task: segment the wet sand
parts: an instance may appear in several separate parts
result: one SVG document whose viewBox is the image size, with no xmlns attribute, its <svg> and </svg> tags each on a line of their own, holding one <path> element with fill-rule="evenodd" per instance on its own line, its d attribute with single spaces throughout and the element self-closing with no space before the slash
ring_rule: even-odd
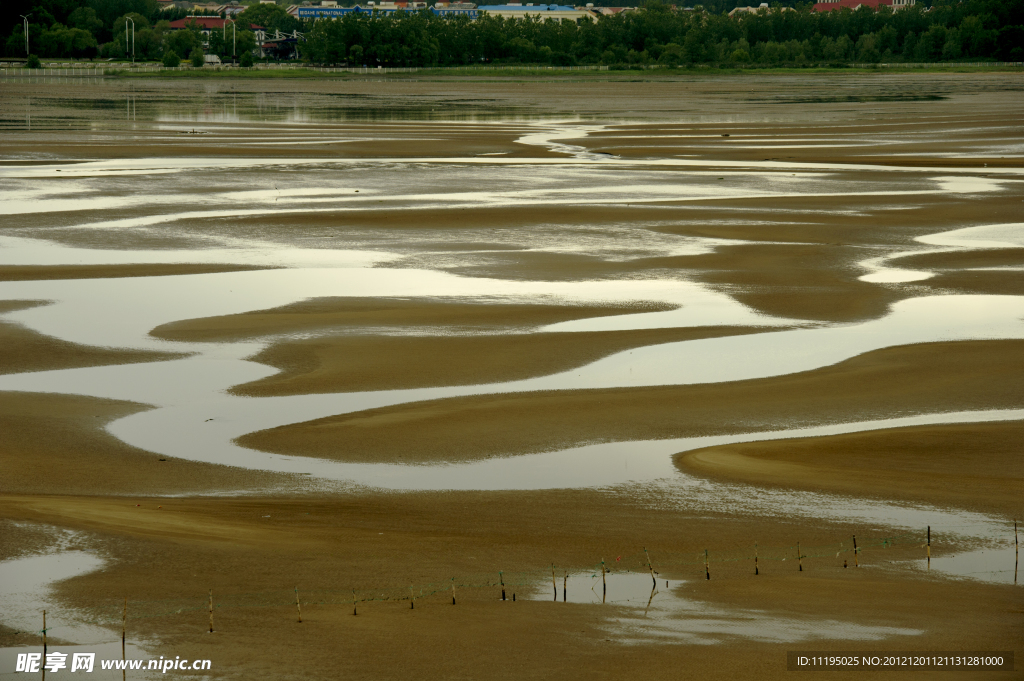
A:
<svg viewBox="0 0 1024 681">
<path fill-rule="evenodd" d="M 933 426 L 874 431 L 835 436 L 720 446 L 677 455 L 676 462 L 682 470 L 706 477 L 752 484 L 846 494 L 863 494 L 868 491 L 875 496 L 912 502 L 941 503 L 1013 517 L 1022 511 L 1020 491 L 1024 483 L 1024 462 L 1020 459 L 1018 446 L 1024 426 L 1019 422 L 992 424 Z"/>
<path fill-rule="evenodd" d="M 150 334 L 161 339 L 182 341 L 219 342 L 266 336 L 314 332 L 348 331 L 379 332 L 383 329 L 413 329 L 431 326 L 433 330 L 460 329 L 463 333 L 525 330 L 569 320 L 672 309 L 666 305 L 638 302 L 633 306 L 609 305 L 602 306 L 538 304 L 519 304 L 490 300 L 467 301 L 431 299 L 365 298 L 352 297 L 308 300 L 274 309 L 250 312 L 222 317 L 178 321 L 155 328 Z"/>
<path fill-rule="evenodd" d="M 747 306 L 777 326 L 838 325 L 883 317 L 901 299 L 958 292 L 1024 296 L 1020 273 L 1020 268 L 1022 248 L 981 248 L 942 253 L 916 239 L 942 231 L 1020 221 L 1019 79 L 1013 74 L 880 75 L 676 78 L 652 82 L 493 81 L 101 82 L 55 90 L 45 83 L 5 82 L 0 105 L 1 172 L 19 212 L 0 214 L 0 235 L 119 253 L 112 264 L 18 262 L 0 265 L 0 282 L 27 286 L 66 279 L 159 277 L 170 288 L 183 276 L 257 269 L 250 263 L 203 264 L 209 249 L 264 248 L 314 268 L 339 266 L 312 256 L 343 250 L 387 254 L 375 267 L 442 271 L 472 282 L 694 282 Z M 104 430 L 116 419 L 151 408 L 143 403 L 48 393 L 1 393 L 0 406 L 0 559 L 48 549 L 47 526 L 80 531 L 79 545 L 107 558 L 106 568 L 57 585 L 58 603 L 113 621 L 126 594 L 130 598 L 129 639 L 154 641 L 153 653 L 211 658 L 216 678 L 649 678 L 783 678 L 786 650 L 1021 650 L 1021 588 L 925 572 L 919 542 L 864 550 L 860 569 L 844 568 L 837 544 L 905 532 L 887 524 L 699 506 L 675 483 L 531 492 L 387 492 L 164 457 L 129 446 Z M 888 347 L 803 373 L 714 384 L 486 395 L 395 405 L 245 434 L 241 444 L 265 451 L 354 462 L 441 464 L 531 453 L 586 443 L 759 431 L 923 413 L 1024 407 L 1024 340 L 973 340 Z M 172 343 L 208 343 L 216 361 L 242 341 L 259 349 L 249 358 L 281 373 L 230 388 L 235 395 L 266 396 L 513 380 L 580 366 L 614 352 L 667 342 L 764 331 L 747 325 L 542 333 L 546 324 L 670 309 L 664 302 L 619 303 L 377 297 L 316 298 L 297 286 L 288 305 L 174 319 L 151 330 L 151 337 Z M 1021 513 L 1020 422 L 931 426 L 719 447 L 675 457 L 676 468 L 699 479 L 743 485 L 751 497 L 807 490 L 834 500 L 869 499 L 985 512 L 1006 526 Z M 620 556 L 639 573 L 645 546 L 660 577 L 685 580 L 676 595 L 691 600 L 669 620 L 698 628 L 724 617 L 731 628 L 693 636 L 620 607 L 523 601 L 524 592 L 548 594 L 551 567 L 587 574 Z M 0 373 L 167 360 L 162 352 L 87 346 L 0 320 Z M 503 604 L 494 585 L 418 599 L 361 603 L 355 618 L 346 602 L 352 591 L 405 599 L 410 584 L 495 583 L 500 569 L 519 598 Z M 863 281 L 879 258 L 882 267 L 934 271 L 930 278 L 900 283 Z M 193 250 L 196 262 L 169 265 L 132 262 L 168 249 Z M 46 303 L 45 295 L 0 300 L 0 315 Z M 0 645 L 36 645 L 35 637 L 0 626 Z M 216 634 L 207 635 L 206 599 L 211 587 L 217 597 Z M 933 556 L 950 556 L 975 545 L 937 540 Z M 814 549 L 799 573 L 792 559 L 795 542 Z M 760 576 L 748 558 L 755 541 L 765 550 Z M 871 627 L 895 627 L 915 631 L 862 638 Z M 702 550 L 713 553 L 713 579 L 704 579 Z M 303 595 L 303 625 L 296 622 L 294 588 Z M 1017 671 L 955 675 L 1013 679 Z M 568 589 L 590 589 L 590 581 L 574 576 Z"/>
<path fill-rule="evenodd" d="M 0 266 L 0 281 L 19 281 L 79 279 L 144 277 L 241 271 L 248 271 L 262 268 L 240 265 L 164 264 L 150 264 L 148 265 L 88 265 L 78 266 L 70 265 L 48 266 Z"/>
<path fill-rule="evenodd" d="M 259 674 L 285 678 L 300 670 L 338 670 L 353 678 L 500 678 L 517 677 L 618 678 L 641 669 L 651 678 L 676 678 L 680 666 L 712 677 L 756 674 L 772 679 L 785 677 L 785 651 L 797 647 L 868 650 L 1012 649 L 1018 645 L 1020 596 L 1005 587 L 922 577 L 911 581 L 884 567 L 890 557 L 908 558 L 920 551 L 880 548 L 861 553 L 862 568 L 843 569 L 840 558 L 807 559 L 802 573 L 792 561 L 762 561 L 762 575 L 754 577 L 752 562 L 715 564 L 710 582 L 694 557 L 685 569 L 665 568 L 666 555 L 705 546 L 719 550 L 761 546 L 828 543 L 865 527 L 804 526 L 745 518 L 688 516 L 685 512 L 645 508 L 592 491 L 551 493 L 447 493 L 337 499 L 210 499 L 38 497 L 5 497 L 0 503 L 6 518 L 57 523 L 91 532 L 114 559 L 109 569 L 68 582 L 59 593 L 78 607 L 116 610 L 117 594 L 132 594 L 129 635 L 158 626 L 164 646 L 182 656 L 214 659 L 226 673 L 255 668 Z M 544 570 L 582 565 L 623 555 L 634 561 L 642 544 L 648 547 L 661 576 L 686 579 L 678 594 L 694 601 L 698 610 L 681 613 L 683 621 L 700 621 L 704 609 L 722 608 L 740 618 L 734 634 L 707 635 L 702 644 L 659 634 L 660 620 L 639 620 L 632 628 L 618 629 L 613 620 L 634 614 L 620 607 L 526 601 L 518 575 L 506 568 L 509 600 L 501 603 L 499 587 L 459 589 L 455 607 L 445 593 L 419 599 L 411 611 L 408 601 L 360 603 L 355 618 L 345 600 L 352 588 L 402 597 L 400 584 L 444 583 L 453 576 L 496 583 L 486 567 L 513 565 L 538 572 L 536 590 L 545 595 Z M 863 641 L 808 640 L 795 644 L 755 640 L 778 632 L 752 618 L 761 611 L 807 623 L 835 621 L 901 628 L 923 633 Z M 212 587 L 218 603 L 214 636 L 206 634 L 205 594 Z M 292 590 L 299 585 L 304 623 L 298 625 Z M 229 607 L 238 594 L 249 594 L 250 607 Z M 569 591 L 591 588 L 576 578 L 569 580 Z M 987 678 L 1013 678 L 1013 673 L 988 673 Z M 162 612 L 145 602 L 160 602 Z"/>
<path fill-rule="evenodd" d="M 250 359 L 282 370 L 271 377 L 232 388 L 233 394 L 257 397 L 415 388 L 442 385 L 470 385 L 519 380 L 574 369 L 623 350 L 663 343 L 759 332 L 757 328 L 735 327 L 702 327 L 698 329 L 663 329 L 613 332 L 518 334 L 441 338 L 428 336 L 354 337 L 278 342 Z"/>
<path fill-rule="evenodd" d="M 889 415 L 982 409 L 1020 408 L 1024 403 L 1024 341 L 975 341 L 900 346 L 867 353 L 825 368 L 771 378 L 687 386 L 497 394 L 412 403 L 342 415 L 251 433 L 238 440 L 243 446 L 276 453 L 368 462 L 401 460 L 408 462 L 464 461 L 527 452 L 540 452 L 598 442 L 661 439 L 802 427 L 834 422 L 882 419 Z"/>
<path fill-rule="evenodd" d="M 26 493 L 104 495 L 147 494 L 197 494 L 271 489 L 279 485 L 297 482 L 286 477 L 167 458 L 125 444 L 103 430 L 112 420 L 146 409 L 145 405 L 68 395 L 4 392 L 0 394 L 0 428 L 5 432 L 0 449 L 0 488 L 4 495 Z"/>
<path fill-rule="evenodd" d="M 10 322 L 0 321 L 0 345 L 4 349 L 0 356 L 0 374 L 51 370 L 104 365 L 167 360 L 183 356 L 174 353 L 86 346 L 47 336 Z M 0 314 L 46 305 L 46 301 L 22 301 L 9 300 L 0 302 Z"/>
</svg>

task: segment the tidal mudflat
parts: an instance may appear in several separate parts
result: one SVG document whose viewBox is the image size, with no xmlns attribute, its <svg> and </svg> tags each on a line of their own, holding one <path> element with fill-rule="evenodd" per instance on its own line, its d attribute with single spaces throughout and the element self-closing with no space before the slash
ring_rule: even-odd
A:
<svg viewBox="0 0 1024 681">
<path fill-rule="evenodd" d="M 69 647 L 114 642 L 127 596 L 129 640 L 142 655 L 211 659 L 213 678 L 611 678 L 640 672 L 650 679 L 784 677 L 786 650 L 1023 650 L 1013 526 L 1024 500 L 1024 144 L 1019 121 L 1020 78 L 1004 74 L 882 74 L 618 80 L 260 81 L 4 81 L 0 101 L 0 571 L 33 576 L 0 613 L 0 661 L 40 641 L 32 619 L 45 608 Z M 214 590 L 215 634 L 206 633 L 209 590 Z"/>
</svg>

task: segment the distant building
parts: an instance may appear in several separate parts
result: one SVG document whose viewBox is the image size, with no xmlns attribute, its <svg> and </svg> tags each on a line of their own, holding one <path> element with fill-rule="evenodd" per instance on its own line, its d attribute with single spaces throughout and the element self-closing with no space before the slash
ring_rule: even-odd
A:
<svg viewBox="0 0 1024 681">
<path fill-rule="evenodd" d="M 585 9 L 581 10 L 572 6 L 554 5 L 536 5 L 532 3 L 511 3 L 502 5 L 480 5 L 477 9 L 481 12 L 486 11 L 489 15 L 511 18 L 519 18 L 564 19 L 576 20 L 583 19 L 594 21 L 596 17 L 594 13 Z"/>
<path fill-rule="evenodd" d="M 163 11 L 167 11 L 175 9 L 184 9 L 188 10 L 192 9 L 192 3 L 185 0 L 158 0 L 158 7 Z"/>
<path fill-rule="evenodd" d="M 914 5 L 916 0 L 831 0 L 823 2 L 819 2 L 813 6 L 812 10 L 816 12 L 834 11 L 844 8 L 855 10 L 865 5 L 876 10 L 882 6 L 890 6 L 895 10 L 909 7 Z"/>
<path fill-rule="evenodd" d="M 441 2 L 428 9 L 434 13 L 440 15 L 465 15 L 472 19 L 476 19 L 482 11 L 491 15 L 512 18 L 534 17 L 544 19 L 596 20 L 595 11 L 570 6 L 527 3 L 511 3 L 503 5 L 476 5 L 471 2 Z M 426 2 L 419 1 L 401 2 L 370 2 L 352 7 L 339 7 L 329 4 L 330 0 L 318 6 L 290 6 L 287 11 L 300 19 L 339 18 L 349 13 L 374 12 L 389 14 L 400 11 L 418 11 L 429 8 Z"/>
<path fill-rule="evenodd" d="M 209 47 L 209 40 L 211 32 L 215 30 L 224 31 L 226 25 L 233 21 L 226 18 L 211 16 L 193 16 L 170 22 L 170 30 L 183 30 L 191 23 L 195 25 L 202 35 L 203 43 L 203 47 Z M 253 25 L 251 28 L 255 34 L 258 43 L 262 44 L 266 39 L 266 35 L 263 27 Z"/>
<path fill-rule="evenodd" d="M 224 18 L 213 16 L 192 16 L 170 22 L 170 29 L 177 30 L 185 29 L 189 23 L 194 23 L 205 36 L 209 35 L 213 29 L 222 30 L 228 20 Z"/>
<path fill-rule="evenodd" d="M 598 15 L 611 16 L 626 12 L 635 11 L 635 8 L 631 7 L 595 7 L 591 4 L 588 4 L 586 9 Z"/>
<path fill-rule="evenodd" d="M 427 3 L 422 1 L 402 2 L 376 2 L 370 1 L 361 6 L 349 7 L 340 7 L 323 4 L 319 6 L 292 6 L 288 11 L 300 19 L 340 18 L 346 14 L 355 13 L 371 13 L 375 12 L 386 15 L 401 11 L 419 11 L 428 8 Z M 472 3 L 461 2 L 448 4 L 441 3 L 436 7 L 429 8 L 434 13 L 440 15 L 454 15 L 461 14 L 466 15 L 473 19 L 477 17 L 476 6 Z"/>
<path fill-rule="evenodd" d="M 743 13 L 756 13 L 763 9 L 767 11 L 770 9 L 767 2 L 763 2 L 757 7 L 736 7 L 727 14 L 731 17 Z M 780 11 L 795 11 L 792 7 L 780 7 Z"/>
</svg>

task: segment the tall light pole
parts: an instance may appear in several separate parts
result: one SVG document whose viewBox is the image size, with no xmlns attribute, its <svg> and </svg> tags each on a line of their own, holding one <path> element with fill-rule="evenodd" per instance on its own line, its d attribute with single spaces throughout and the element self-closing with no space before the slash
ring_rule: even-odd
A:
<svg viewBox="0 0 1024 681">
<path fill-rule="evenodd" d="M 31 13 L 28 15 L 18 15 L 23 18 L 24 24 L 25 43 L 26 57 L 30 56 L 29 55 L 29 28 L 28 21 L 27 17 L 31 15 Z"/>
<path fill-rule="evenodd" d="M 227 19 L 226 17 L 224 27 L 224 39 L 226 43 L 226 27 L 228 22 L 230 22 L 232 26 L 233 32 L 233 49 L 232 56 L 233 60 L 232 63 L 234 64 L 235 60 L 236 44 L 236 31 L 235 20 Z"/>
<path fill-rule="evenodd" d="M 132 48 L 132 63 L 134 63 L 135 52 L 134 47 L 134 36 L 135 28 L 134 21 L 130 18 L 126 16 L 126 54 L 127 56 L 128 42 L 128 22 L 131 22 L 132 26 L 131 36 Z"/>
</svg>

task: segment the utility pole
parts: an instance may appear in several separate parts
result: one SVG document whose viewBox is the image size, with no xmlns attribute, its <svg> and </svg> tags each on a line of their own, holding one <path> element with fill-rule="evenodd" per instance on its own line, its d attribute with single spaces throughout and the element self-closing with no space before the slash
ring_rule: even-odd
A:
<svg viewBox="0 0 1024 681">
<path fill-rule="evenodd" d="M 233 50 L 232 55 L 233 59 L 232 63 L 234 64 L 235 60 L 236 44 L 236 32 L 235 21 L 230 19 L 226 19 L 224 26 L 224 40 L 226 43 L 226 31 L 227 23 L 230 22 L 232 26 L 233 32 Z"/>
<path fill-rule="evenodd" d="M 20 15 L 23 19 L 24 32 L 25 36 L 25 45 L 26 57 L 30 56 L 29 55 L 29 26 L 27 17 L 31 15 L 31 13 L 28 15 Z"/>
<path fill-rule="evenodd" d="M 134 63 L 135 53 L 134 37 L 135 29 L 134 20 L 126 16 L 126 54 L 127 56 L 128 42 L 128 22 L 130 21 L 132 25 L 131 37 L 132 47 L 132 63 Z"/>
</svg>

